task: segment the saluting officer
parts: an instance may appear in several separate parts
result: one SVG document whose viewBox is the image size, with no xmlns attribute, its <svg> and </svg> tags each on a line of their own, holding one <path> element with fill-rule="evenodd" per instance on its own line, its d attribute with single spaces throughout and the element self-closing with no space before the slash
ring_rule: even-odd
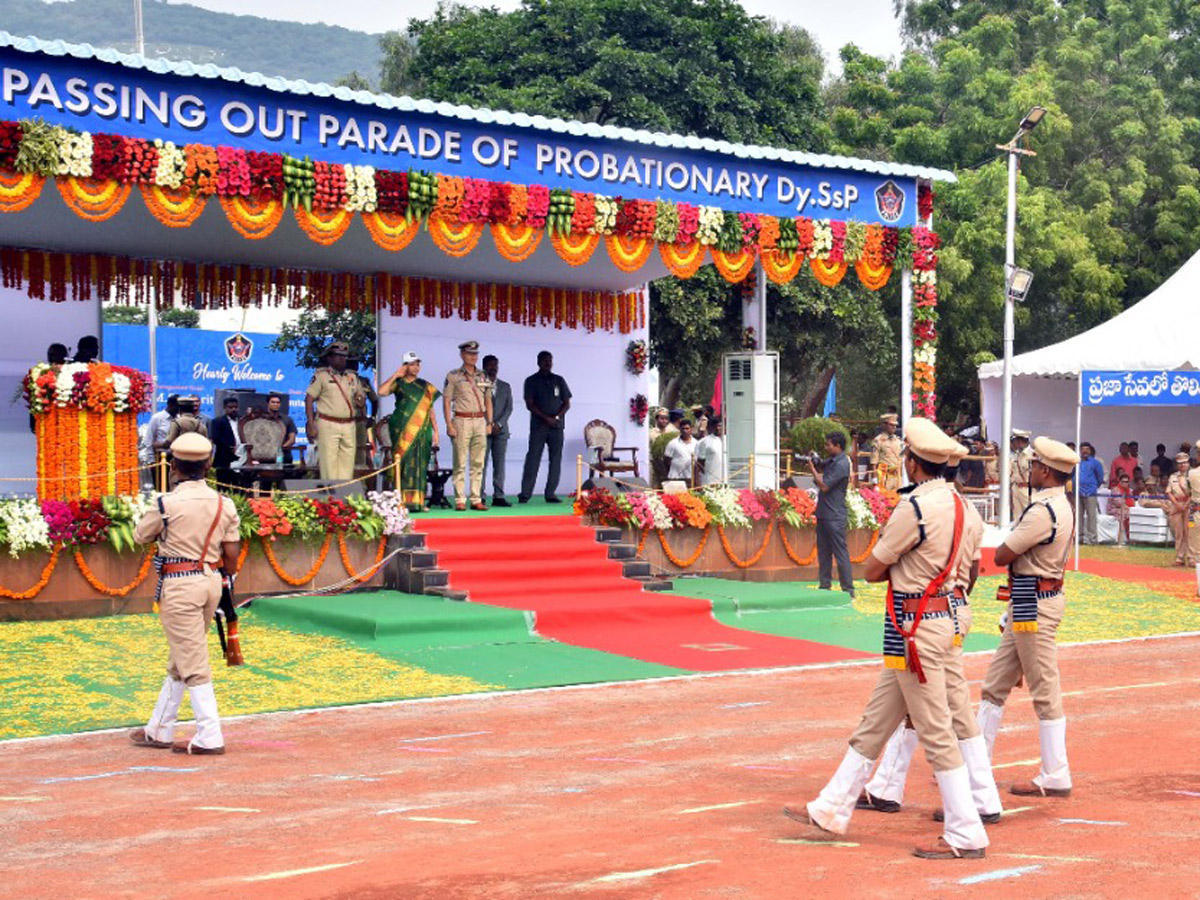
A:
<svg viewBox="0 0 1200 900">
<path fill-rule="evenodd" d="M 1078 454 L 1063 443 L 1041 436 L 1034 441 L 1030 477 L 1034 491 L 1031 502 L 1004 543 L 995 551 L 996 564 L 1009 567 L 1009 603 L 1004 634 L 985 676 L 978 715 L 979 725 L 991 754 L 1008 695 L 1023 676 L 1032 698 L 1039 725 L 1041 769 L 1033 781 L 1012 786 L 1012 793 L 1022 796 L 1069 796 L 1072 785 L 1065 744 L 1066 721 L 1063 709 L 1055 640 L 1065 607 L 1063 574 L 1074 536 L 1074 513 L 1065 493 L 1065 484 L 1080 461 Z"/>
<path fill-rule="evenodd" d="M 239 518 L 232 501 L 211 489 L 204 480 L 211 463 L 212 445 L 208 439 L 194 432 L 178 437 L 171 445 L 173 492 L 164 496 L 138 521 L 134 535 L 139 544 L 157 543 L 155 562 L 159 577 L 156 599 L 169 650 L 167 673 L 153 712 L 146 726 L 131 733 L 133 743 L 142 747 L 173 748 L 175 752 L 206 755 L 223 754 L 225 750 L 208 655 L 207 630 L 222 594 L 222 575 L 233 576 L 239 553 Z M 190 741 L 174 742 L 175 725 L 185 686 L 188 690 L 197 730 Z"/>
<path fill-rule="evenodd" d="M 458 345 L 463 365 L 447 373 L 443 393 L 443 408 L 448 434 L 453 443 L 453 476 L 457 510 L 465 510 L 467 501 L 466 473 L 469 467 L 471 509 L 487 510 L 482 501 L 482 482 L 487 450 L 487 437 L 493 425 L 492 383 L 485 372 L 477 367 L 479 344 L 473 339 Z"/>
<path fill-rule="evenodd" d="M 946 668 L 947 699 L 960 751 L 967 767 L 976 808 L 984 824 L 994 824 L 1000 820 L 1003 807 L 995 783 L 987 747 L 974 715 L 962 657 L 962 642 L 970 631 L 973 618 L 968 598 L 979 573 L 983 527 L 983 520 L 973 505 L 967 502 L 964 506 L 964 524 L 961 549 L 951 601 L 956 637 Z M 917 733 L 907 718 L 890 739 L 874 775 L 859 798 L 857 808 L 890 813 L 900 811 L 908 773 L 918 742 Z M 954 485 L 962 459 L 969 453 L 966 447 L 960 447 L 947 464 L 943 476 L 947 483 Z M 941 821 L 941 810 L 934 813 L 935 820 Z"/>
<path fill-rule="evenodd" d="M 349 345 L 341 341 L 334 341 L 326 347 L 322 360 L 326 365 L 316 370 L 306 391 L 305 404 L 308 437 L 317 441 L 320 478 L 327 480 L 347 481 L 353 478 L 357 443 L 357 419 L 364 411 L 366 398 L 357 374 L 347 369 Z"/>
<path fill-rule="evenodd" d="M 786 815 L 832 833 L 844 834 L 875 760 L 907 712 L 934 771 L 941 794 L 945 818 L 943 835 L 934 847 L 914 849 L 914 855 L 930 859 L 983 858 L 989 840 L 972 797 L 970 779 L 955 734 L 947 699 L 946 668 L 953 652 L 955 632 L 950 603 L 963 550 L 964 502 L 942 477 L 945 464 L 957 450 L 957 443 L 926 418 L 913 418 L 906 429 L 905 472 L 916 488 L 895 508 L 866 564 L 867 581 L 889 581 L 888 608 L 884 622 L 884 668 L 844 757 L 833 778 L 805 809 L 784 809 Z"/>
<path fill-rule="evenodd" d="M 1033 454 L 1029 444 L 1030 432 L 1018 429 L 1013 429 L 1010 442 L 1010 483 L 1012 520 L 1017 522 L 1031 501 L 1031 487 L 1030 470 Z"/>
<path fill-rule="evenodd" d="M 896 433 L 898 425 L 898 418 L 896 414 L 889 413 L 880 416 L 884 429 L 872 440 L 870 454 L 870 463 L 873 471 L 877 472 L 879 488 L 896 491 L 900 488 L 901 455 L 903 443 Z"/>
</svg>

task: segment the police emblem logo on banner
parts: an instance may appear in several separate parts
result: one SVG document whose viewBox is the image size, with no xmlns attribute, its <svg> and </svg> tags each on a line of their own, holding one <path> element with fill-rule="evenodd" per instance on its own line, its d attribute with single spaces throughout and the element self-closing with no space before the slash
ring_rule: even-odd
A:
<svg viewBox="0 0 1200 900">
<path fill-rule="evenodd" d="M 904 190 L 893 181 L 889 179 L 875 190 L 875 197 L 877 210 L 882 221 L 888 224 L 894 224 L 901 220 L 904 210 L 906 196 Z"/>
<path fill-rule="evenodd" d="M 231 336 L 224 341 L 225 352 L 229 360 L 234 363 L 244 363 L 250 359 L 253 348 L 253 341 L 240 332 Z"/>
</svg>

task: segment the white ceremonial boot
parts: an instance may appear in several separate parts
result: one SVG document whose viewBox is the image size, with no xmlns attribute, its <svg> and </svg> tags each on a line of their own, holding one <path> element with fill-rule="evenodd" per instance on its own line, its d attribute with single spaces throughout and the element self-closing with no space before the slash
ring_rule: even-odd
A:
<svg viewBox="0 0 1200 900">
<path fill-rule="evenodd" d="M 998 820 L 1002 810 L 1002 803 L 997 789 L 985 740 L 981 734 L 973 738 L 959 741 L 959 747 L 968 771 L 971 791 L 975 806 L 981 817 L 994 822 Z"/>
<path fill-rule="evenodd" d="M 176 742 L 172 748 L 177 752 L 202 755 L 224 754 L 225 750 L 223 738 L 213 686 L 211 682 L 205 684 L 189 687 L 189 693 L 195 719 L 196 731 L 190 742 Z"/>
<path fill-rule="evenodd" d="M 1197 596 L 1200 597 L 1200 563 L 1197 563 L 1195 566 L 1196 579 L 1197 583 Z M 1196 527 L 1200 527 L 1200 526 L 1193 526 Z"/>
<path fill-rule="evenodd" d="M 817 799 L 806 804 L 810 821 L 824 830 L 839 834 L 845 834 L 859 796 L 871 772 L 873 762 L 849 746 L 845 755 L 833 777 L 823 789 Z"/>
<path fill-rule="evenodd" d="M 876 770 L 865 789 L 867 796 L 860 799 L 858 808 L 890 812 L 899 811 L 902 804 L 908 772 L 918 744 L 917 732 L 902 722 L 889 740 Z"/>
<path fill-rule="evenodd" d="M 130 733 L 131 740 L 139 746 L 154 747 L 169 747 L 174 740 L 174 732 L 185 687 L 182 681 L 167 676 L 164 680 L 155 707 L 149 720 L 145 727 Z"/>
<path fill-rule="evenodd" d="M 954 769 L 935 772 L 942 800 L 944 815 L 944 827 L 942 841 L 946 847 L 942 856 L 936 855 L 936 851 L 917 851 L 917 855 L 932 858 L 966 857 L 975 858 L 983 856 L 989 841 L 972 795 L 968 766 L 964 765 Z"/>
<path fill-rule="evenodd" d="M 1041 769 L 1039 774 L 1033 781 L 1046 795 L 1065 796 L 1069 794 L 1072 785 L 1065 743 L 1066 718 L 1039 721 L 1039 739 L 1041 754 Z"/>
<path fill-rule="evenodd" d="M 986 744 L 987 756 L 990 763 L 993 756 L 993 747 L 1003 716 L 1004 708 L 985 700 L 981 700 L 977 715 L 977 723 Z"/>
</svg>

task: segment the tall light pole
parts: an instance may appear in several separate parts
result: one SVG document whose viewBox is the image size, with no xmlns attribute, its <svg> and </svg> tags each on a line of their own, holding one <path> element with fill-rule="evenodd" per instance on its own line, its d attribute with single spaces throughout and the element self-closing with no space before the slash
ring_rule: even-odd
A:
<svg viewBox="0 0 1200 900">
<path fill-rule="evenodd" d="M 1012 426 L 1012 358 L 1015 327 L 1014 320 L 1014 299 L 1015 241 L 1018 158 L 1023 155 L 1034 156 L 1033 152 L 1019 146 L 1022 140 L 1035 128 L 1045 115 L 1045 109 L 1036 105 L 1022 120 L 1014 137 L 1005 145 L 997 145 L 997 149 L 1004 151 L 1008 157 L 1008 197 L 1007 206 L 1003 354 L 1003 395 L 1000 450 L 1000 527 L 1007 528 L 1011 523 L 1010 449 Z M 1029 287 L 1030 276 L 1024 282 L 1021 298 Z"/>
</svg>

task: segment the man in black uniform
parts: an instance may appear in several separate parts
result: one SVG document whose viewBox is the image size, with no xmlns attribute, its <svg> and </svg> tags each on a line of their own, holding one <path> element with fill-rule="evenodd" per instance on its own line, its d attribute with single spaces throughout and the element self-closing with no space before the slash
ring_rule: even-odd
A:
<svg viewBox="0 0 1200 900">
<path fill-rule="evenodd" d="M 544 493 L 546 501 L 552 503 L 562 502 L 556 495 L 560 475 L 564 433 L 565 415 L 570 407 L 571 393 L 564 379 L 552 372 L 553 355 L 544 349 L 537 356 L 538 371 L 524 380 L 524 401 L 531 414 L 530 440 L 524 466 L 521 492 L 518 497 L 519 502 L 526 503 L 531 498 L 540 464 L 543 448 L 549 448 L 549 467 Z"/>
<path fill-rule="evenodd" d="M 232 465 L 236 459 L 236 449 L 239 442 L 236 431 L 236 424 L 239 414 L 239 399 L 235 396 L 227 396 L 223 402 L 224 414 L 213 419 L 209 435 L 214 447 L 214 473 L 220 490 L 228 492 L 232 489 L 235 492 L 243 486 L 242 473 L 232 469 Z"/>
</svg>

